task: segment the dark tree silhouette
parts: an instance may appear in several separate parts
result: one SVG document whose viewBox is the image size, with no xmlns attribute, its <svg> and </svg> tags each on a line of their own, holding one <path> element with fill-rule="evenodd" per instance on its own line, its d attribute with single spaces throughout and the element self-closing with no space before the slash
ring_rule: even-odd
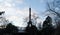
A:
<svg viewBox="0 0 60 35">
<path fill-rule="evenodd" d="M 37 26 L 32 25 L 31 27 L 27 26 L 26 28 L 26 32 L 30 33 L 28 34 L 31 35 L 37 35 L 38 31 L 36 27 Z"/>
<path fill-rule="evenodd" d="M 10 23 L 6 26 L 6 32 L 9 33 L 17 33 L 18 32 L 18 28 Z"/>
<path fill-rule="evenodd" d="M 52 26 L 52 19 L 49 15 L 43 23 L 43 26 L 44 28 L 50 26 Z"/>
<path fill-rule="evenodd" d="M 43 23 L 43 25 L 42 34 L 45 35 L 51 35 L 53 31 L 52 22 L 52 20 L 50 16 L 49 15 Z"/>
</svg>

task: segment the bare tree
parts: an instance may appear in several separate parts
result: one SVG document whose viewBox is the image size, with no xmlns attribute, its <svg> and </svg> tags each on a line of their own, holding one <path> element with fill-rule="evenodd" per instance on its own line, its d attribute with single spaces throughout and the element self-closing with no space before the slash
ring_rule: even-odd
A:
<svg viewBox="0 0 60 35">
<path fill-rule="evenodd" d="M 60 18 L 60 12 L 59 14 L 60 10 L 60 0 L 54 0 L 51 2 L 47 2 L 47 11 L 55 15 L 56 15 L 58 16 L 54 19 L 56 23 L 59 25 L 59 23 L 58 22 L 60 19 L 57 18 Z M 58 21 L 56 22 L 57 19 Z"/>
<path fill-rule="evenodd" d="M 57 1 L 55 0 L 52 2 L 52 4 L 48 2 L 47 3 L 47 11 L 51 12 L 55 12 L 53 13 L 58 16 L 60 19 L 60 14 L 58 9 L 57 11 L 57 7 L 59 10 L 60 8 L 59 6 L 60 6 L 59 2 L 60 0 Z"/>
<path fill-rule="evenodd" d="M 53 0 L 52 3 L 47 2 L 47 11 L 56 15 L 57 15 L 57 18 L 56 18 L 55 19 L 55 23 L 56 21 L 57 20 L 58 20 L 56 24 L 57 24 L 57 28 L 55 34 L 58 35 L 60 34 L 59 32 L 60 30 L 60 19 L 57 19 L 59 18 L 60 18 L 60 0 Z"/>
</svg>

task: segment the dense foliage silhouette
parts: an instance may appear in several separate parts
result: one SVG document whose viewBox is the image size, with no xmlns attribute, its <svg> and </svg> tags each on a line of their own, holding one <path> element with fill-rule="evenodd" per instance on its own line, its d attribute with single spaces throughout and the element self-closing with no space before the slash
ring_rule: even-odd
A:
<svg viewBox="0 0 60 35">
<path fill-rule="evenodd" d="M 6 32 L 9 33 L 17 33 L 18 32 L 18 28 L 10 23 L 6 26 Z"/>
<path fill-rule="evenodd" d="M 52 19 L 49 15 L 43 23 L 43 27 L 42 32 L 43 35 L 52 35 L 53 31 L 54 33 L 54 28 L 52 26 Z"/>
</svg>

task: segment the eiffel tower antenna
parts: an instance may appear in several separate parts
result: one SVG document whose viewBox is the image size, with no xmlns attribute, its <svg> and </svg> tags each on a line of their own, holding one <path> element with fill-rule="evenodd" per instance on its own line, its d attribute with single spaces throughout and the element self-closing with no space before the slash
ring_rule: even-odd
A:
<svg viewBox="0 0 60 35">
<path fill-rule="evenodd" d="M 29 21 L 31 21 L 31 5 L 29 1 Z"/>
<path fill-rule="evenodd" d="M 29 21 L 31 21 L 31 8 L 29 8 Z"/>
<path fill-rule="evenodd" d="M 29 2 L 29 22 L 28 22 L 28 25 L 30 27 L 32 26 L 32 21 L 31 21 L 31 3 Z M 30 0 L 29 0 L 30 1 Z"/>
</svg>

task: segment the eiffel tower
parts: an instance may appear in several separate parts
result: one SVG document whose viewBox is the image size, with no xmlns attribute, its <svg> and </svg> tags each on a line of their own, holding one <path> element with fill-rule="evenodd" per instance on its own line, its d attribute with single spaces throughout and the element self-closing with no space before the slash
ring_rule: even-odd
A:
<svg viewBox="0 0 60 35">
<path fill-rule="evenodd" d="M 31 15 L 31 8 L 29 8 L 29 19 L 28 26 L 31 27 L 32 26 Z"/>
</svg>

